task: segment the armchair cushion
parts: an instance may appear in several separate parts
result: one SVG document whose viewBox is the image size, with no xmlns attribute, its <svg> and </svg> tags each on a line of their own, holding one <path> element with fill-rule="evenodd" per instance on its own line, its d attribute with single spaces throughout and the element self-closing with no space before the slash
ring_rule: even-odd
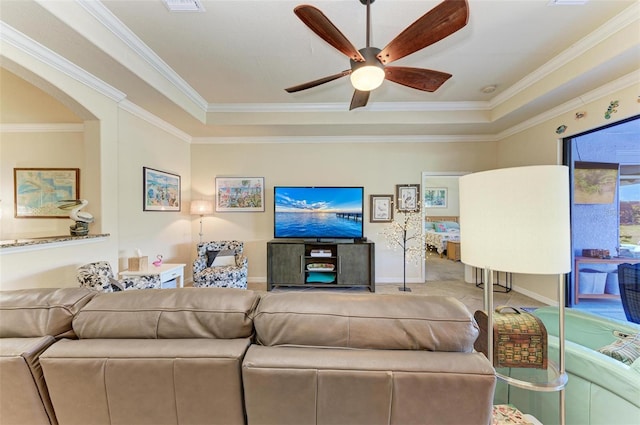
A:
<svg viewBox="0 0 640 425">
<path fill-rule="evenodd" d="M 193 274 L 194 286 L 199 287 L 229 287 L 246 289 L 247 285 L 248 265 L 248 260 L 243 254 L 243 243 L 238 241 L 212 241 L 198 244 L 197 251 L 198 255 L 193 264 Z"/>
<path fill-rule="evenodd" d="M 120 280 L 115 279 L 113 271 L 109 262 L 105 261 L 99 261 L 86 264 L 78 268 L 77 273 L 77 279 L 80 286 L 101 292 L 114 292 L 133 289 L 150 289 L 161 288 L 161 283 L 159 275 L 128 276 Z"/>
</svg>

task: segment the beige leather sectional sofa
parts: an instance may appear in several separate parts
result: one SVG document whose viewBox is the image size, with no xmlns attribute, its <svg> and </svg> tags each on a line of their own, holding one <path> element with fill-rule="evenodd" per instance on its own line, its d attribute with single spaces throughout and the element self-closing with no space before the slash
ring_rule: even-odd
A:
<svg viewBox="0 0 640 425">
<path fill-rule="evenodd" d="M 0 424 L 332 424 L 489 424 L 495 385 L 494 370 L 484 356 L 471 351 L 479 331 L 469 311 L 454 298 L 409 295 L 340 294 L 324 292 L 299 292 L 265 293 L 225 288 L 184 288 L 95 294 L 79 288 L 0 291 Z"/>
</svg>

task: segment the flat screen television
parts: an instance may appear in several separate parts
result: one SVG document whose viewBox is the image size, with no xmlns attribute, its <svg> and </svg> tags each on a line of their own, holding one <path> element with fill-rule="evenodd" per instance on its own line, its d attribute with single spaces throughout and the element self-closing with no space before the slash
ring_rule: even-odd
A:
<svg viewBox="0 0 640 425">
<path fill-rule="evenodd" d="M 274 238 L 331 239 L 355 239 L 363 237 L 363 219 L 364 191 L 363 187 L 309 187 L 275 186 L 274 191 Z"/>
</svg>

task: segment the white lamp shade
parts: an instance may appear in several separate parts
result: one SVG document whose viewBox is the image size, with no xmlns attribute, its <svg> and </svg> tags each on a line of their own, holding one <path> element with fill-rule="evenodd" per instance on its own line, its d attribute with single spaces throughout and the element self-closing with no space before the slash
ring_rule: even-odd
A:
<svg viewBox="0 0 640 425">
<path fill-rule="evenodd" d="M 461 177 L 459 181 L 461 258 L 463 263 L 480 268 L 509 272 L 529 274 L 560 274 L 571 272 L 571 264 L 569 174 L 568 167 L 551 165 L 508 168 L 470 174 Z"/>
<path fill-rule="evenodd" d="M 385 79 L 385 72 L 381 67 L 375 66 L 362 66 L 353 71 L 350 76 L 351 83 L 356 90 L 363 91 L 370 91 L 379 87 Z"/>
<path fill-rule="evenodd" d="M 190 210 L 190 214 L 195 215 L 208 215 L 213 213 L 213 202 L 206 200 L 196 200 L 191 202 Z"/>
</svg>

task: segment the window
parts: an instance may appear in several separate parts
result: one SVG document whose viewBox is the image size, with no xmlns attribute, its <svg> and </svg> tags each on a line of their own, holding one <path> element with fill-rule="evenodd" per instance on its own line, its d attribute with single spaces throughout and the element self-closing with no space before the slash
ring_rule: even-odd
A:
<svg viewBox="0 0 640 425">
<path fill-rule="evenodd" d="M 620 170 L 619 193 L 619 227 L 620 243 L 621 249 L 625 249 L 625 245 L 633 245 L 632 249 L 640 245 L 640 163 L 633 165 L 621 165 Z"/>
</svg>

